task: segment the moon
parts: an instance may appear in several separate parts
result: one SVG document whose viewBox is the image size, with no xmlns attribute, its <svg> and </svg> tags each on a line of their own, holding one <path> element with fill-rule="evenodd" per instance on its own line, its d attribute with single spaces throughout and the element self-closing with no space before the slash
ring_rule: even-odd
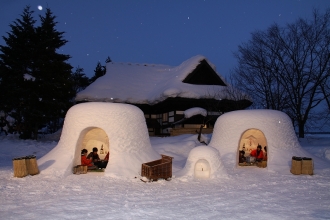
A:
<svg viewBox="0 0 330 220">
<path fill-rule="evenodd" d="M 39 10 L 42 10 L 43 8 L 40 4 L 38 7 Z"/>
</svg>

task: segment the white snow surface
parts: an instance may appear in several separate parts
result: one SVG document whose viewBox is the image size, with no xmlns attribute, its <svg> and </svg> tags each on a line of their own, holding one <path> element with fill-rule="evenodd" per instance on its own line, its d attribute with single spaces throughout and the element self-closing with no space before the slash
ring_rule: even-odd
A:
<svg viewBox="0 0 330 220">
<path fill-rule="evenodd" d="M 76 101 L 95 101 L 116 102 L 142 104 L 155 104 L 164 100 L 169 97 L 198 98 L 204 98 L 209 96 L 215 91 L 220 94 L 224 87 L 216 85 L 194 85 L 181 82 L 204 58 L 215 71 L 215 66 L 207 60 L 207 58 L 201 55 L 197 55 L 185 61 L 177 67 L 167 66 L 168 65 L 148 64 L 120 63 L 107 63 L 106 67 L 107 71 L 105 75 L 99 78 L 84 90 L 78 93 L 76 97 Z M 225 80 L 218 74 L 221 79 L 225 82 Z"/>
<path fill-rule="evenodd" d="M 193 107 L 195 108 L 191 108 L 184 111 L 185 118 L 189 118 L 194 116 L 197 115 L 207 116 L 207 111 L 205 109 L 198 107 Z"/>
<path fill-rule="evenodd" d="M 315 158 L 302 148 L 294 131 L 290 118 L 285 113 L 274 110 L 269 110 L 255 109 L 253 110 L 242 110 L 225 113 L 218 118 L 214 127 L 213 135 L 209 145 L 219 150 L 223 163 L 227 165 L 228 168 L 237 167 L 239 141 L 243 135 L 244 132 L 250 129 L 258 129 L 263 133 L 267 141 L 268 155 L 267 170 L 272 171 L 284 172 L 285 174 L 289 174 L 291 164 L 292 156 Z M 321 168 L 325 165 L 322 161 L 315 160 L 315 169 Z"/>
<path fill-rule="evenodd" d="M 272 219 L 329 219 L 330 213 L 330 135 L 312 135 L 300 140 L 296 137 L 285 114 L 277 111 L 265 110 L 256 110 L 240 111 L 223 114 L 217 121 L 213 134 L 207 135 L 211 140 L 209 146 L 202 146 L 197 140 L 197 135 L 183 135 L 172 137 L 148 137 L 142 112 L 134 106 L 122 104 L 100 103 L 84 103 L 71 108 L 67 115 L 60 140 L 54 142 L 54 136 L 48 135 L 39 141 L 27 140 L 20 140 L 14 135 L 0 135 L 0 146 L 2 150 L 0 154 L 0 219 L 80 219 L 84 218 L 103 219 L 249 219 L 253 218 Z M 74 164 L 77 146 L 85 132 L 92 127 L 103 128 L 109 137 L 110 161 L 104 173 L 91 173 L 76 175 L 69 172 Z M 236 156 L 242 132 L 251 127 L 262 130 L 266 137 L 269 150 L 269 164 L 267 168 L 249 167 L 236 167 Z M 173 178 L 169 181 L 161 180 L 144 184 L 136 174 L 144 160 L 151 159 L 163 154 L 173 157 Z M 12 158 L 29 155 L 36 154 L 41 174 L 19 178 L 13 177 Z M 311 156 L 315 165 L 314 175 L 294 175 L 289 173 L 291 156 Z M 194 178 L 194 167 L 197 161 L 208 161 L 211 172 L 210 178 L 205 179 Z"/>
<path fill-rule="evenodd" d="M 62 176 L 68 175 L 72 173 L 72 167 L 80 164 L 80 158 L 83 139 L 87 132 L 94 128 L 102 128 L 109 138 L 110 151 L 109 168 L 105 170 L 105 174 L 114 177 L 131 177 L 139 174 L 141 164 L 150 161 L 159 159 L 162 157 L 154 151 L 151 146 L 143 112 L 138 108 L 132 105 L 116 103 L 110 103 L 91 102 L 76 105 L 70 108 L 65 118 L 64 124 L 60 140 L 57 146 L 45 156 L 38 160 L 42 175 L 47 174 Z"/>
<path fill-rule="evenodd" d="M 91 173 L 76 175 L 72 174 L 62 178 L 55 175 L 38 175 L 21 178 L 13 178 L 12 158 L 27 155 L 34 154 L 39 158 L 51 151 L 59 142 L 53 141 L 48 141 L 49 136 L 40 141 L 20 140 L 15 136 L 2 136 L 0 138 L 0 146 L 2 150 L 0 154 L 0 213 L 1 219 L 83 219 L 87 218 L 98 219 L 250 219 L 255 218 L 280 220 L 305 219 L 303 220 L 329 219 L 330 213 L 330 166 L 318 171 L 313 175 L 299 175 L 285 174 L 255 167 L 238 169 L 231 167 L 226 169 L 228 178 L 214 178 L 206 180 L 173 177 L 171 181 L 160 180 L 152 183 L 145 183 L 136 178 L 124 180 L 110 177 L 102 173 Z M 199 148 L 200 144 L 197 140 L 197 135 L 180 135 L 182 136 L 160 138 L 150 137 L 152 147 L 159 153 L 174 156 L 173 166 L 174 170 L 181 170 L 185 165 L 189 153 L 192 149 Z M 313 135 L 300 140 L 301 146 L 319 160 L 325 159 L 330 156 L 330 136 L 319 135 Z"/>
</svg>

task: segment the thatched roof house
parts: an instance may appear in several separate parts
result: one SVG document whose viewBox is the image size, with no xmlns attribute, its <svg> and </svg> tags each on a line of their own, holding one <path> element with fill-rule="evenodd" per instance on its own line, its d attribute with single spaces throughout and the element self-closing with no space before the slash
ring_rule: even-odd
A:
<svg viewBox="0 0 330 220">
<path fill-rule="evenodd" d="M 106 67 L 106 74 L 98 79 L 84 90 L 78 93 L 76 97 L 76 102 L 103 102 L 126 103 L 132 104 L 138 107 L 144 112 L 147 122 L 150 134 L 161 134 L 168 133 L 173 128 L 177 127 L 184 128 L 187 124 L 186 128 L 197 129 L 203 122 L 204 116 L 194 115 L 189 119 L 185 116 L 184 111 L 196 107 L 206 109 L 208 117 L 213 115 L 214 119 L 209 121 L 206 127 L 212 127 L 217 117 L 222 112 L 226 112 L 239 109 L 243 109 L 251 105 L 251 101 L 246 98 L 237 99 L 237 93 L 233 94 L 228 91 L 234 91 L 216 71 L 215 66 L 211 63 L 203 56 L 198 55 L 187 60 L 180 65 L 175 67 L 165 65 L 147 64 L 119 63 L 108 63 Z M 181 123 L 184 119 L 185 123 Z"/>
</svg>

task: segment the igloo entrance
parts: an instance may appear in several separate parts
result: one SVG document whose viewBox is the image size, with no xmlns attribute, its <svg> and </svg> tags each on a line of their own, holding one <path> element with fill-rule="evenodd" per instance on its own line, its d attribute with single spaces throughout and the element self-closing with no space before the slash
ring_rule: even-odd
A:
<svg viewBox="0 0 330 220">
<path fill-rule="evenodd" d="M 81 159 L 81 153 L 82 149 L 87 149 L 88 153 L 93 152 L 93 148 L 97 148 L 98 150 L 98 154 L 101 160 L 104 160 L 107 154 L 110 150 L 109 144 L 109 140 L 108 136 L 103 129 L 96 127 L 90 127 L 85 129 L 81 132 L 77 145 L 76 149 L 75 158 L 76 164 L 81 164 L 80 157 Z"/>
<path fill-rule="evenodd" d="M 211 170 L 210 165 L 208 161 L 204 159 L 199 159 L 195 164 L 195 178 L 202 179 L 206 179 L 210 177 L 210 172 Z"/>
<path fill-rule="evenodd" d="M 89 153 L 90 152 L 92 152 L 92 150 L 95 146 L 98 150 L 98 153 L 101 160 L 103 160 L 106 155 L 109 151 L 109 140 L 107 135 L 102 128 L 92 128 L 86 133 L 83 139 L 81 146 L 81 150 L 83 149 L 87 149 Z"/>
<path fill-rule="evenodd" d="M 238 151 L 238 158 L 237 158 L 239 167 L 240 166 L 253 166 L 266 167 L 267 165 L 267 142 L 266 138 L 264 134 L 261 130 L 252 128 L 254 129 L 249 129 L 244 132 L 241 136 L 241 138 L 239 142 Z M 259 151 L 257 148 L 261 148 L 259 153 Z"/>
</svg>

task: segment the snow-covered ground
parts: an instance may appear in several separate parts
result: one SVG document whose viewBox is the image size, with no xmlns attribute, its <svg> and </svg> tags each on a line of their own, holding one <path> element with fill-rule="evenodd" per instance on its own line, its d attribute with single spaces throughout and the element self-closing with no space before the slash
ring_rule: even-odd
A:
<svg viewBox="0 0 330 220">
<path fill-rule="evenodd" d="M 204 180 L 179 178 L 174 178 L 170 181 L 161 180 L 157 182 L 145 183 L 138 178 L 133 178 L 129 180 L 113 179 L 101 173 L 92 173 L 76 175 L 73 174 L 63 178 L 42 174 L 20 178 L 13 177 L 12 158 L 22 156 L 35 154 L 39 159 L 57 145 L 57 141 L 45 139 L 39 141 L 21 140 L 14 136 L 0 136 L 0 197 L 0 219 L 144 219 L 285 219 L 330 219 L 330 163 L 328 168 L 320 170 L 312 176 L 306 175 L 285 175 L 260 168 L 227 168 L 228 177 L 224 178 Z M 152 146 L 158 153 L 174 156 L 173 171 L 182 169 L 191 149 L 201 144 L 197 142 L 197 135 L 182 135 L 174 137 L 158 138 L 154 137 L 150 138 Z M 320 135 L 313 135 L 299 141 L 305 150 L 329 162 L 330 157 L 330 136 Z"/>
</svg>

